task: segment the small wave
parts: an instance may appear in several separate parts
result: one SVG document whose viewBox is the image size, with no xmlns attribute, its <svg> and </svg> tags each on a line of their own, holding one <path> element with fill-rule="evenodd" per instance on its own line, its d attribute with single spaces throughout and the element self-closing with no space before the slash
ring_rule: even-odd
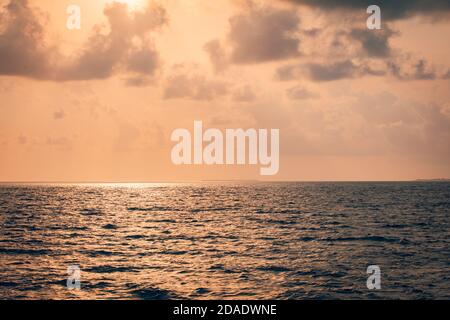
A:
<svg viewBox="0 0 450 320">
<path fill-rule="evenodd" d="M 193 208 L 189 211 L 193 213 L 204 212 L 211 212 L 220 211 L 235 210 L 239 210 L 242 208 L 238 207 L 211 207 L 207 208 Z"/>
<path fill-rule="evenodd" d="M 265 222 L 274 224 L 287 225 L 292 225 L 297 223 L 295 221 L 283 220 L 267 219 L 269 220 L 265 220 Z"/>
<path fill-rule="evenodd" d="M 63 286 L 66 287 L 67 285 L 67 279 L 63 279 L 59 280 L 49 281 L 48 284 L 53 285 Z"/>
<path fill-rule="evenodd" d="M 19 286 L 19 283 L 6 281 L 0 281 L 0 287 L 12 287 Z"/>
<path fill-rule="evenodd" d="M 175 208 L 166 207 L 162 206 L 156 206 L 154 207 L 128 207 L 127 210 L 130 211 L 179 211 L 179 209 Z"/>
<path fill-rule="evenodd" d="M 80 210 L 80 214 L 88 216 L 100 215 L 102 213 L 101 210 L 94 208 L 84 208 Z"/>
<path fill-rule="evenodd" d="M 195 294 L 199 294 L 200 295 L 210 293 L 210 290 L 206 288 L 198 288 L 195 290 Z"/>
<path fill-rule="evenodd" d="M 305 237 L 301 237 L 300 236 L 299 241 L 307 242 L 312 241 L 318 240 L 317 239 L 312 237 L 304 236 Z"/>
<path fill-rule="evenodd" d="M 150 220 L 146 220 L 146 222 L 157 223 L 176 223 L 176 220 L 170 219 L 148 219 Z"/>
<path fill-rule="evenodd" d="M 117 267 L 105 265 L 106 266 L 96 266 L 83 269 L 87 272 L 96 273 L 107 273 L 126 272 L 136 272 L 137 270 L 133 268 L 127 267 Z"/>
<path fill-rule="evenodd" d="M 394 238 L 379 236 L 364 236 L 362 237 L 347 237 L 329 238 L 331 237 L 321 239 L 322 241 L 333 242 L 344 242 L 361 241 L 382 242 L 395 243 L 399 243 L 404 240 L 408 241 L 405 239 Z"/>
<path fill-rule="evenodd" d="M 0 248 L 0 254 L 20 255 L 46 255 L 50 253 L 50 251 L 49 250 L 39 249 L 33 250 L 35 249 L 16 249 Z"/>
<path fill-rule="evenodd" d="M 238 272 L 230 269 L 227 269 L 224 265 L 220 264 L 210 266 L 208 270 L 213 271 L 221 271 L 227 274 L 237 273 Z"/>
<path fill-rule="evenodd" d="M 262 236 L 264 237 L 259 237 L 258 240 L 270 241 L 275 240 L 278 238 L 267 236 Z"/>
<path fill-rule="evenodd" d="M 254 212 L 257 214 L 267 214 L 272 212 L 273 211 L 261 209 L 256 209 Z"/>
<path fill-rule="evenodd" d="M 183 255 L 188 253 L 188 251 L 163 251 L 165 252 L 161 252 L 160 254 L 171 255 Z"/>
<path fill-rule="evenodd" d="M 131 294 L 141 299 L 148 300 L 163 300 L 176 299 L 177 297 L 175 294 L 169 291 L 161 289 L 155 288 L 149 288 L 147 289 L 142 289 L 131 291 Z"/>
<path fill-rule="evenodd" d="M 282 272 L 287 272 L 292 271 L 292 270 L 286 267 L 280 266 L 267 266 L 263 267 L 257 267 L 256 270 L 263 271 L 268 271 L 277 273 Z"/>
<path fill-rule="evenodd" d="M 119 255 L 119 254 L 114 252 L 102 250 L 85 250 L 80 252 L 83 253 L 91 257 L 106 256 Z"/>
<path fill-rule="evenodd" d="M 90 229 L 86 226 L 71 226 L 73 227 L 68 227 L 67 230 L 72 231 L 85 231 Z"/>
<path fill-rule="evenodd" d="M 397 229 L 406 228 L 407 226 L 403 224 L 386 224 L 385 227 L 388 228 Z"/>
<path fill-rule="evenodd" d="M 311 270 L 302 270 L 298 271 L 294 274 L 301 276 L 312 276 L 316 274 L 316 272 Z"/>
<path fill-rule="evenodd" d="M 141 239 L 146 237 L 143 235 L 129 235 L 124 237 L 126 238 L 124 239 Z"/>
<path fill-rule="evenodd" d="M 317 270 L 313 273 L 313 277 L 315 278 L 319 277 L 338 278 L 344 277 L 346 274 L 346 273 L 339 271 L 333 271 L 321 270 Z"/>
<path fill-rule="evenodd" d="M 5 213 L 8 215 L 13 215 L 18 214 L 20 215 L 24 213 L 24 210 L 22 210 L 18 208 L 10 208 L 12 209 L 7 209 Z M 20 204 L 15 205 L 18 207 L 20 207 Z"/>
<path fill-rule="evenodd" d="M 113 285 L 111 282 L 100 281 L 100 282 L 92 284 L 83 284 L 83 287 L 91 289 L 104 289 Z"/>
<path fill-rule="evenodd" d="M 224 265 L 220 264 L 215 265 L 211 266 L 210 265 L 209 270 L 223 270 L 225 269 Z"/>
<path fill-rule="evenodd" d="M 118 229 L 118 226 L 117 226 L 113 224 L 107 224 L 101 227 L 104 229 Z"/>
<path fill-rule="evenodd" d="M 30 231 L 39 231 L 43 230 L 42 228 L 35 226 L 27 226 L 26 228 Z"/>
<path fill-rule="evenodd" d="M 39 245 L 44 244 L 44 241 L 36 239 L 32 239 L 28 240 L 22 241 L 23 244 L 30 244 L 32 245 L 41 244 Z"/>
<path fill-rule="evenodd" d="M 283 209 L 275 211 L 275 213 L 286 214 L 298 214 L 300 213 L 298 209 Z"/>
</svg>

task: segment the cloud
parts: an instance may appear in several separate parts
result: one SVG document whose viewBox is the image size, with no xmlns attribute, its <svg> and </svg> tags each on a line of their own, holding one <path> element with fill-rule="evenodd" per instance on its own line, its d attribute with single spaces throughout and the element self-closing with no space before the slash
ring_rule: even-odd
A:
<svg viewBox="0 0 450 320">
<path fill-rule="evenodd" d="M 160 59 L 159 54 L 154 48 L 147 44 L 141 48 L 133 48 L 129 54 L 127 58 L 126 65 L 128 70 L 135 73 L 147 75 L 152 76 L 158 68 L 160 63 Z"/>
<path fill-rule="evenodd" d="M 53 118 L 56 120 L 60 120 L 64 118 L 65 117 L 65 113 L 64 110 L 57 110 L 59 111 L 55 111 L 53 114 Z"/>
<path fill-rule="evenodd" d="M 379 135 L 379 138 L 385 140 L 383 145 L 386 150 L 399 154 L 414 154 L 422 156 L 432 156 L 437 157 L 442 161 L 450 158 L 450 147 L 447 142 L 450 138 L 450 115 L 445 113 L 445 109 L 443 105 L 417 103 L 399 98 L 399 97 L 387 92 L 383 92 L 375 95 L 362 94 L 355 101 L 351 108 L 351 112 L 357 114 L 361 115 L 365 122 L 366 129 L 373 135 Z"/>
<path fill-rule="evenodd" d="M 255 100 L 256 99 L 256 95 L 254 93 L 252 89 L 249 85 L 245 85 L 247 86 L 240 87 L 235 90 L 233 94 L 233 100 L 239 102 L 251 102 Z"/>
<path fill-rule="evenodd" d="M 313 81 L 319 82 L 339 80 L 341 79 L 361 77 L 367 73 L 367 68 L 362 65 L 357 65 L 350 60 L 337 61 L 337 62 L 321 64 L 319 63 L 309 63 L 283 66 L 277 69 L 276 76 L 278 80 L 284 81 L 301 79 L 306 77 Z"/>
<path fill-rule="evenodd" d="M 266 5 L 258 4 L 254 1 L 242 1 L 239 6 L 240 12 L 229 19 L 229 31 L 225 39 L 215 39 L 208 42 L 204 45 L 204 49 L 208 55 L 215 72 L 220 73 L 224 71 L 232 64 L 242 65 L 243 64 L 255 64 L 283 60 L 300 56 L 299 48 L 301 31 L 299 28 L 300 19 L 297 11 L 283 8 L 278 8 Z"/>
<path fill-rule="evenodd" d="M 387 25 L 385 28 L 380 30 L 359 29 L 353 28 L 349 33 L 350 38 L 357 40 L 361 45 L 366 54 L 370 57 L 381 58 L 387 57 L 391 55 L 391 49 L 389 45 L 389 40 L 391 36 L 395 34 Z"/>
<path fill-rule="evenodd" d="M 242 13 L 234 16 L 230 18 L 230 31 L 228 35 L 228 41 L 231 47 L 231 53 L 230 58 L 231 62 L 238 64 L 244 64 L 259 63 L 290 58 L 298 56 L 299 39 L 295 36 L 298 31 L 299 19 L 296 10 L 289 10 L 270 7 L 259 7 L 252 5 Z"/>
<path fill-rule="evenodd" d="M 212 40 L 205 44 L 204 46 L 204 50 L 208 53 L 211 63 L 213 66 L 215 73 L 219 73 L 225 70 L 229 65 L 229 60 L 225 51 L 225 49 L 218 39 Z"/>
<path fill-rule="evenodd" d="M 1 10 L 0 47 L 0 75 L 15 75 L 39 79 L 57 81 L 65 81 L 99 79 L 105 79 L 117 73 L 129 73 L 143 77 L 149 77 L 153 76 L 160 63 L 159 56 L 151 41 L 150 32 L 154 31 L 167 23 L 168 19 L 166 11 L 162 7 L 150 3 L 144 10 L 130 12 L 126 4 L 116 2 L 106 5 L 104 13 L 108 21 L 108 30 L 97 24 L 86 43 L 70 57 L 64 57 L 58 52 L 58 48 L 47 45 L 45 34 L 45 23 L 36 10 L 31 8 L 27 0 L 12 0 Z"/>
<path fill-rule="evenodd" d="M 143 87 L 148 86 L 155 83 L 154 82 L 153 79 L 145 76 L 140 75 L 136 75 L 136 76 L 129 77 L 125 79 L 125 83 L 127 86 L 134 87 Z"/>
<path fill-rule="evenodd" d="M 289 81 L 301 78 L 301 66 L 297 64 L 298 65 L 288 64 L 290 65 L 285 65 L 278 68 L 277 67 L 275 78 L 280 81 Z"/>
<path fill-rule="evenodd" d="M 289 99 L 294 100 L 303 100 L 316 98 L 319 96 L 305 87 L 298 85 L 297 85 L 286 90 L 286 94 Z"/>
<path fill-rule="evenodd" d="M 273 104 L 261 105 L 251 110 L 259 126 L 263 127 L 267 125 L 276 126 L 279 122 L 283 127 L 283 134 L 282 141 L 285 153 L 308 155 L 343 155 L 347 156 L 360 155 L 373 155 L 418 156 L 423 160 L 427 157 L 437 162 L 447 163 L 450 158 L 450 114 L 443 105 L 428 103 L 415 102 L 387 92 L 383 92 L 375 94 L 359 93 L 346 99 L 341 102 L 315 108 L 293 108 L 285 109 L 281 106 L 273 113 Z"/>
<path fill-rule="evenodd" d="M 358 63 L 348 59 L 341 60 L 329 63 L 316 63 L 290 64 L 279 67 L 276 71 L 275 76 L 275 80 L 284 81 L 301 80 L 306 78 L 312 81 L 317 82 L 333 81 L 344 79 L 354 79 L 366 76 L 382 76 L 389 75 L 399 80 L 405 81 L 420 80 L 434 80 L 438 78 L 446 79 L 446 74 L 438 75 L 432 66 L 425 59 L 413 60 L 408 56 L 398 56 L 388 60 L 378 61 L 371 59 L 359 59 Z"/>
<path fill-rule="evenodd" d="M 437 77 L 436 76 L 433 70 L 429 69 L 428 68 L 425 60 L 421 59 L 417 63 L 414 67 L 415 73 L 414 71 L 413 77 L 414 79 L 425 80 L 433 80 Z"/>
<path fill-rule="evenodd" d="M 71 150 L 73 145 L 73 141 L 69 138 L 62 136 L 60 137 L 47 137 L 46 142 L 45 140 L 45 145 L 52 147 L 60 151 L 66 151 Z"/>
<path fill-rule="evenodd" d="M 216 73 L 224 72 L 231 64 L 255 64 L 283 60 L 300 56 L 299 47 L 300 42 L 299 37 L 300 33 L 299 26 L 300 20 L 297 11 L 284 9 L 268 6 L 260 5 L 250 0 L 240 3 L 240 12 L 229 19 L 229 31 L 227 36 L 224 40 L 215 39 L 208 42 L 204 45 L 204 49 L 207 53 L 214 69 Z"/>
<path fill-rule="evenodd" d="M 391 60 L 387 62 L 387 67 L 390 73 L 395 77 L 400 80 L 436 80 L 437 76 L 433 68 L 429 66 L 426 60 L 422 59 L 415 62 L 408 61 L 407 59 L 400 59 L 395 60 Z"/>
<path fill-rule="evenodd" d="M 12 75 L 27 76 L 35 78 L 43 78 L 47 76 L 51 67 L 50 60 L 55 53 L 55 49 L 45 46 L 44 23 L 44 17 L 37 12 L 29 8 L 27 0 L 15 0 L 4 6 L 0 12 L 0 75 Z"/>
<path fill-rule="evenodd" d="M 196 71 L 184 65 L 178 65 L 174 67 L 174 73 L 167 79 L 163 95 L 164 99 L 187 98 L 194 100 L 198 100 L 207 101 L 212 100 L 219 96 L 223 96 L 228 94 L 227 84 L 225 82 L 218 80 L 210 79 Z"/>
<path fill-rule="evenodd" d="M 450 69 L 441 77 L 444 79 L 450 79 Z"/>
<path fill-rule="evenodd" d="M 17 138 L 17 142 L 22 145 L 27 144 L 28 140 L 28 138 L 26 136 L 22 135 L 21 135 Z"/>
<path fill-rule="evenodd" d="M 374 125 L 388 125 L 398 123 L 400 122 L 411 125 L 418 122 L 417 115 L 413 106 L 407 104 L 396 96 L 388 92 L 383 92 L 372 95 L 361 93 L 357 98 L 352 106 L 352 111 L 353 111 L 359 114 L 368 122 Z"/>
<path fill-rule="evenodd" d="M 158 6 L 150 4 L 144 11 L 130 13 L 126 4 L 116 2 L 105 7 L 104 14 L 108 18 L 109 28 L 109 32 L 104 34 L 102 29 L 98 25 L 82 50 L 75 57 L 66 68 L 62 70 L 58 77 L 61 80 L 84 80 L 108 78 L 117 70 L 130 72 L 151 77 L 159 66 L 160 61 L 158 52 L 154 48 L 152 43 L 147 34 L 152 31 L 166 24 L 168 19 L 165 10 Z"/>
<path fill-rule="evenodd" d="M 413 125 L 403 122 L 396 122 L 383 127 L 383 131 L 390 143 L 395 148 L 395 152 L 400 153 L 418 154 L 422 156 L 429 156 L 436 157 L 438 161 L 448 163 L 450 156 L 450 147 L 448 143 L 450 136 L 450 117 L 443 112 L 442 106 L 435 104 L 428 104 L 415 106 L 414 110 L 417 122 Z"/>
<path fill-rule="evenodd" d="M 383 19 L 393 20 L 407 18 L 418 15 L 427 16 L 432 16 L 437 18 L 441 16 L 448 16 L 450 12 L 450 2 L 447 0 L 435 0 L 431 1 L 425 0 L 407 0 L 403 1 L 381 0 L 376 1 L 368 0 L 283 0 L 298 4 L 305 5 L 327 11 L 338 10 L 357 10 L 365 12 L 365 10 L 369 5 L 376 4 L 381 8 L 382 16 Z"/>
<path fill-rule="evenodd" d="M 114 68 L 118 63 L 125 56 L 130 43 L 132 33 L 130 29 L 130 23 L 126 4 L 115 3 L 105 8 L 104 13 L 108 20 L 110 30 L 108 34 L 103 34 L 101 28 L 97 27 L 93 35 L 92 34 L 82 50 L 70 62 L 68 67 L 62 70 L 58 77 L 61 80 L 83 80 L 107 78 L 111 76 Z"/>
</svg>

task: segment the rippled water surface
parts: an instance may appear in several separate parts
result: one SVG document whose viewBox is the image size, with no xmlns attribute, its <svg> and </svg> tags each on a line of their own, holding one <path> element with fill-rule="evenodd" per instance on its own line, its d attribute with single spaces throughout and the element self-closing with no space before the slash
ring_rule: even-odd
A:
<svg viewBox="0 0 450 320">
<path fill-rule="evenodd" d="M 150 299 L 193 298 L 254 299 L 265 298 L 286 299 L 411 298 L 420 299 L 437 298 L 450 299 L 450 236 L 449 231 L 450 183 L 421 183 L 280 183 L 116 184 L 32 184 L 0 185 L 0 298 L 40 299 L 44 298 L 65 299 L 90 298 Z M 382 274 L 382 290 L 369 291 L 366 286 L 366 267 L 379 264 Z M 81 291 L 68 290 L 66 286 L 68 265 L 79 265 L 81 269 Z"/>
</svg>

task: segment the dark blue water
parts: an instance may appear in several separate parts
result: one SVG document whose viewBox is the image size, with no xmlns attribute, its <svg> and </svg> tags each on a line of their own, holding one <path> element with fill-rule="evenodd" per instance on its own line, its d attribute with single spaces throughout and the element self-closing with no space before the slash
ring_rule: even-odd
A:
<svg viewBox="0 0 450 320">
<path fill-rule="evenodd" d="M 66 299 L 88 298 L 155 299 L 187 298 L 198 299 L 222 298 L 227 299 L 350 299 L 402 298 L 423 299 L 450 298 L 450 235 L 449 231 L 450 203 L 450 183 L 442 182 L 405 183 L 252 183 L 132 184 L 42 184 L 0 185 L 0 298 L 39 299 L 43 298 Z M 369 290 L 366 286 L 368 265 L 378 265 L 381 270 L 381 290 Z M 70 290 L 66 287 L 67 269 L 72 264 L 81 268 L 81 290 Z"/>
</svg>

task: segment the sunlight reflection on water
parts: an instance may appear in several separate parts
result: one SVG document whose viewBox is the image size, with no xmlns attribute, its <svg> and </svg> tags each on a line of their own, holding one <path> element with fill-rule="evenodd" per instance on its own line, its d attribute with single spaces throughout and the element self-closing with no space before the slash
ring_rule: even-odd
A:
<svg viewBox="0 0 450 320">
<path fill-rule="evenodd" d="M 450 298 L 449 265 L 449 233 L 450 183 L 222 183 L 76 184 L 0 184 L 0 217 L 2 225 L 0 240 L 0 298 L 120 298 L 125 299 L 216 298 L 232 299 L 268 298 L 289 299 L 320 298 Z M 366 267 L 371 264 L 381 265 L 383 277 L 381 291 L 369 291 L 366 287 Z M 81 269 L 81 291 L 71 291 L 66 288 L 67 269 L 68 265 L 79 265 Z"/>
</svg>

